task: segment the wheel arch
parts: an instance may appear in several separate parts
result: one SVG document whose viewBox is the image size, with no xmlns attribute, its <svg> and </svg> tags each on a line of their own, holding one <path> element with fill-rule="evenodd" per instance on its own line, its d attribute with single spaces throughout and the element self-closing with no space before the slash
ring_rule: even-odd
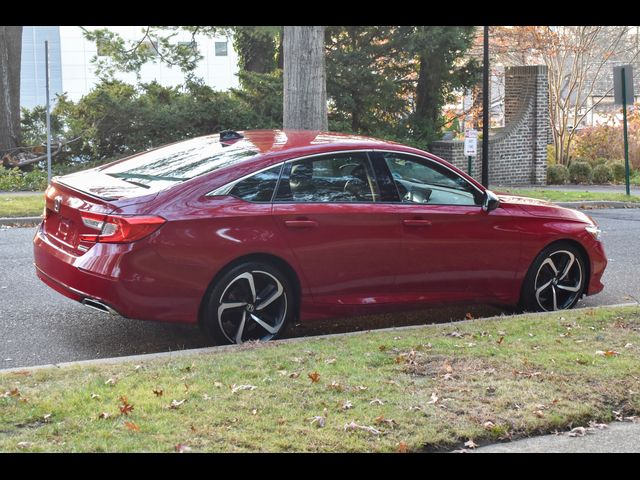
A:
<svg viewBox="0 0 640 480">
<path fill-rule="evenodd" d="M 237 258 L 229 262 L 217 272 L 210 282 L 202 297 L 198 311 L 198 324 L 201 325 L 206 304 L 210 294 L 217 282 L 226 272 L 240 264 L 248 262 L 258 262 L 267 263 L 281 270 L 288 278 L 294 291 L 295 309 L 295 313 L 294 318 L 299 318 L 302 291 L 299 276 L 293 267 L 286 261 L 280 257 L 272 254 L 264 253 L 252 253 Z"/>
</svg>

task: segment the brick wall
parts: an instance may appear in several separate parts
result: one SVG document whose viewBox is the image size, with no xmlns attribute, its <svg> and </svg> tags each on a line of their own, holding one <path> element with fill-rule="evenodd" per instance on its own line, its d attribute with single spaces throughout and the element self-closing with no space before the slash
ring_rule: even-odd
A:
<svg viewBox="0 0 640 480">
<path fill-rule="evenodd" d="M 546 148 L 550 138 L 547 66 L 520 66 L 505 68 L 505 127 L 491 132 L 489 140 L 489 182 L 491 186 L 542 185 L 546 184 Z M 431 152 L 467 172 L 467 159 L 464 155 L 464 143 L 461 139 L 451 141 L 437 141 L 432 144 Z M 478 156 L 473 158 L 471 175 L 480 181 L 481 173 L 482 141 L 478 141 Z"/>
</svg>

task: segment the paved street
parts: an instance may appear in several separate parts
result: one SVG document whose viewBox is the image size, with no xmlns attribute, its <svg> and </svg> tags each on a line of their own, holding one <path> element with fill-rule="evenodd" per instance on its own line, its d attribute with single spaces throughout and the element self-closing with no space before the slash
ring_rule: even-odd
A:
<svg viewBox="0 0 640 480">
<path fill-rule="evenodd" d="M 196 327 L 128 320 L 93 311 L 56 293 L 37 279 L 32 264 L 32 246 L 33 228 L 0 229 L 0 359 L 0 369 L 59 362 L 149 353 L 207 346 L 207 340 Z M 605 291 L 580 302 L 580 306 L 623 303 L 640 299 L 640 239 L 640 209 L 592 210 L 588 213 L 600 222 L 610 263 L 604 277 Z M 294 328 L 290 335 L 296 336 L 429 322 L 445 321 L 464 318 L 466 312 L 471 312 L 477 317 L 498 314 L 499 310 L 492 307 L 467 306 L 436 309 L 422 312 L 371 317 L 364 319 L 335 320 Z"/>
</svg>

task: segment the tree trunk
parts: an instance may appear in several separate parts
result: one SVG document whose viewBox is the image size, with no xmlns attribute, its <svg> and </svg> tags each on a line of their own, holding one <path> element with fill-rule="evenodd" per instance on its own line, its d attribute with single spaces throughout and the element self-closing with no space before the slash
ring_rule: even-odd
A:
<svg viewBox="0 0 640 480">
<path fill-rule="evenodd" d="M 8 150 L 19 146 L 20 140 L 20 72 L 21 66 L 22 26 L 0 26 L 0 156 Z"/>
<path fill-rule="evenodd" d="M 326 95 L 326 79 L 324 49 L 324 26 L 284 26 L 284 70 L 283 74 L 284 86 L 283 116 L 285 129 L 319 130 L 328 130 L 328 119 Z"/>
</svg>

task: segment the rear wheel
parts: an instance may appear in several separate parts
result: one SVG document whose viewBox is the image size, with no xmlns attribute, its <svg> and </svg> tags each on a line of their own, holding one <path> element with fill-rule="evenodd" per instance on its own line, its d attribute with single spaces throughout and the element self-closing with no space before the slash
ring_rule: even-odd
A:
<svg viewBox="0 0 640 480">
<path fill-rule="evenodd" d="M 552 311 L 570 309 L 578 302 L 584 292 L 586 281 L 586 274 L 585 261 L 581 252 L 571 244 L 559 243 L 546 248 L 536 257 L 529 270 L 524 282 L 521 297 L 521 305 L 524 310 L 531 311 Z"/>
<path fill-rule="evenodd" d="M 217 344 L 238 344 L 252 340 L 264 341 L 276 338 L 283 333 L 294 311 L 292 290 L 286 275 L 268 263 L 248 262 L 232 268 L 220 277 L 209 296 L 203 319 L 203 328 Z"/>
</svg>

